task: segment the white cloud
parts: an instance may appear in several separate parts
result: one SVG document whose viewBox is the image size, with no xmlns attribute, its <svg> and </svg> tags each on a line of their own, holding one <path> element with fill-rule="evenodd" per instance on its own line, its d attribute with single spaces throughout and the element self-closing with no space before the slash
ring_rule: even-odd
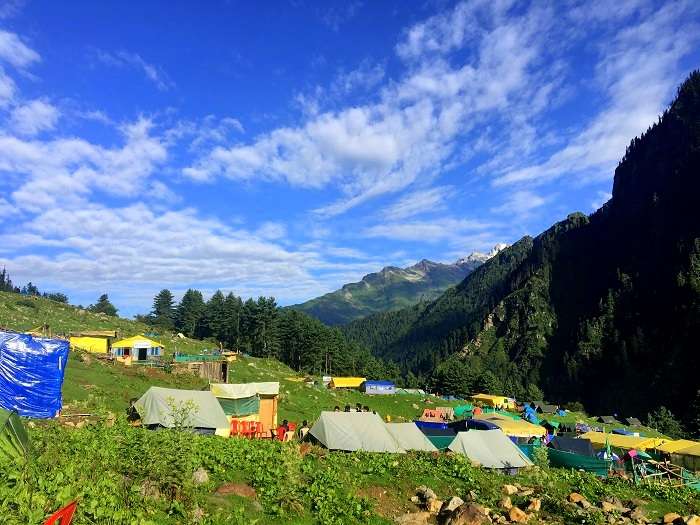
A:
<svg viewBox="0 0 700 525">
<path fill-rule="evenodd" d="M 433 220 L 398 222 L 375 225 L 364 230 L 363 235 L 367 237 L 376 237 L 407 241 L 418 241 L 432 243 L 448 240 L 452 242 L 459 241 L 469 234 L 476 232 L 484 232 L 495 225 L 475 220 L 447 218 L 439 218 Z"/>
<path fill-rule="evenodd" d="M 10 18 L 18 14 L 24 6 L 26 0 L 3 0 L 0 3 L 0 19 L 5 19 Z"/>
<path fill-rule="evenodd" d="M 616 27 L 616 36 L 601 49 L 601 59 L 596 68 L 596 80 L 610 101 L 579 134 L 543 162 L 511 170 L 499 176 L 495 181 L 496 186 L 518 183 L 540 184 L 558 177 L 578 173 L 593 179 L 611 178 L 614 167 L 632 138 L 641 134 L 657 117 L 670 100 L 674 89 L 685 73 L 679 70 L 679 60 L 691 50 L 700 37 L 700 26 L 691 15 L 699 12 L 698 3 L 676 2 L 664 5 L 652 14 L 621 29 Z"/>
<path fill-rule="evenodd" d="M 287 230 L 286 225 L 276 222 L 265 222 L 257 229 L 256 234 L 260 237 L 264 239 L 274 240 L 283 238 L 287 236 Z"/>
<path fill-rule="evenodd" d="M 112 53 L 101 50 L 96 50 L 95 55 L 98 60 L 107 65 L 118 67 L 129 67 L 141 71 L 147 79 L 153 83 L 159 90 L 166 91 L 174 87 L 174 84 L 167 74 L 159 67 L 150 63 L 145 60 L 137 53 L 133 53 L 122 50 Z"/>
<path fill-rule="evenodd" d="M 24 68 L 40 60 L 39 54 L 23 43 L 15 33 L 0 30 L 0 60 L 8 63 L 18 68 Z"/>
<path fill-rule="evenodd" d="M 19 106 L 14 107 L 11 114 L 11 126 L 17 132 L 23 135 L 33 136 L 41 132 L 53 129 L 58 121 L 60 114 L 59 110 L 55 106 L 44 100 L 36 99 Z"/>
<path fill-rule="evenodd" d="M 492 212 L 499 214 L 504 214 L 518 217 L 521 219 L 529 215 L 534 210 L 544 205 L 549 199 L 536 194 L 528 190 L 519 190 L 508 195 L 504 203 L 496 207 L 492 208 Z"/>
<path fill-rule="evenodd" d="M 592 203 L 591 201 L 591 206 L 593 210 L 597 210 L 600 208 L 608 201 L 612 198 L 612 193 L 604 191 L 598 191 L 596 199 Z"/>
<path fill-rule="evenodd" d="M 449 186 L 443 186 L 411 192 L 405 195 L 398 200 L 384 211 L 384 216 L 390 220 L 398 220 L 417 215 L 439 211 L 446 209 L 447 202 L 455 192 L 454 188 Z"/>
<path fill-rule="evenodd" d="M 11 77 L 7 76 L 1 66 L 0 69 L 0 108 L 5 107 L 13 99 L 15 92 L 15 84 Z"/>
</svg>

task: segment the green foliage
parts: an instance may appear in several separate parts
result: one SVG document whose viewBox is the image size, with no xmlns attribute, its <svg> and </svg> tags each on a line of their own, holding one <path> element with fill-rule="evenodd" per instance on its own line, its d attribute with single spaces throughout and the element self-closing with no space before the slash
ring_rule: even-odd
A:
<svg viewBox="0 0 700 525">
<path fill-rule="evenodd" d="M 651 412 L 647 416 L 647 426 L 655 429 L 664 434 L 676 439 L 680 439 L 686 436 L 681 424 L 667 408 L 661 405 L 659 408 Z"/>
<path fill-rule="evenodd" d="M 110 316 L 116 316 L 118 311 L 114 305 L 110 302 L 107 294 L 102 294 L 98 299 L 98 300 L 95 304 L 88 307 L 88 310 L 94 313 L 103 314 Z"/>
<path fill-rule="evenodd" d="M 549 460 L 548 456 L 547 447 L 542 446 L 538 446 L 533 448 L 533 455 L 532 459 L 534 464 L 541 468 L 549 468 Z"/>
<path fill-rule="evenodd" d="M 175 311 L 174 298 L 171 292 L 167 289 L 163 289 L 155 296 L 150 317 L 152 324 L 161 328 L 171 330 L 174 328 L 175 320 Z"/>
</svg>

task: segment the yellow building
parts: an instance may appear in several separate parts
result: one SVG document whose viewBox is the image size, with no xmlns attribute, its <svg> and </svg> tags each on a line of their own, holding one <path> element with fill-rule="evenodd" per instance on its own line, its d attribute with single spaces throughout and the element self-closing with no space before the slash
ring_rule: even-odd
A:
<svg viewBox="0 0 700 525">
<path fill-rule="evenodd" d="M 80 332 L 74 332 L 70 334 L 70 344 L 72 349 L 76 349 L 98 354 L 107 354 L 110 350 L 110 340 L 116 338 L 116 331 L 84 331 Z"/>
<path fill-rule="evenodd" d="M 136 362 L 142 362 L 159 359 L 163 355 L 164 345 L 148 338 L 143 335 L 139 335 L 118 341 L 112 344 L 111 353 L 112 357 L 128 366 Z"/>
<path fill-rule="evenodd" d="M 366 378 L 362 377 L 333 377 L 330 382 L 328 386 L 330 388 L 342 388 L 359 389 L 366 380 Z"/>
</svg>

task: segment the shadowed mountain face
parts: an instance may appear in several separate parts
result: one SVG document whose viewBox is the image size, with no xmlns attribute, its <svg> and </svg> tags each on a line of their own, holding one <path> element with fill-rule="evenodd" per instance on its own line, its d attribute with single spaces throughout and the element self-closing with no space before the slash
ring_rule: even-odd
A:
<svg viewBox="0 0 700 525">
<path fill-rule="evenodd" d="M 328 325 L 341 325 L 374 313 L 396 310 L 421 302 L 435 299 L 448 288 L 461 282 L 468 274 L 502 249 L 506 245 L 498 245 L 488 254 L 474 253 L 452 264 L 437 263 L 424 259 L 415 265 L 405 268 L 389 266 L 378 272 L 365 275 L 361 281 L 344 285 L 341 289 L 303 303 L 290 307 L 315 317 Z"/>
<path fill-rule="evenodd" d="M 478 386 L 485 376 L 489 385 L 515 395 L 526 396 L 531 385 L 538 385 L 549 400 L 581 400 L 592 410 L 633 412 L 665 405 L 681 416 L 689 416 L 700 385 L 696 367 L 700 337 L 700 96 L 700 73 L 694 72 L 681 87 L 676 100 L 657 123 L 630 144 L 615 173 L 612 199 L 593 215 L 573 214 L 533 239 L 526 237 L 498 254 L 436 300 L 423 305 L 354 322 L 344 329 L 350 337 L 369 346 L 378 355 L 395 360 L 406 370 L 422 374 L 432 374 L 437 383 L 450 371 L 459 369 Z"/>
</svg>

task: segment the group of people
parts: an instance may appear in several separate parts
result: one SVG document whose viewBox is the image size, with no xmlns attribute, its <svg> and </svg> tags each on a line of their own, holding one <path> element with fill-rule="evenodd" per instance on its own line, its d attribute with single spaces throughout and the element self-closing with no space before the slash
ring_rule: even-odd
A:
<svg viewBox="0 0 700 525">
<path fill-rule="evenodd" d="M 365 405 L 364 406 L 360 403 L 357 403 L 355 408 L 352 408 L 350 404 L 346 404 L 343 411 L 346 412 L 371 412 L 376 414 L 376 411 L 370 410 L 369 406 Z M 336 405 L 334 408 L 334 412 L 340 412 L 340 406 Z"/>
<path fill-rule="evenodd" d="M 296 424 L 291 423 L 285 418 L 275 431 L 274 436 L 277 439 L 281 441 L 290 441 L 295 438 L 300 441 L 305 438 L 310 429 L 307 420 L 304 420 L 302 424 L 299 428 L 296 428 Z"/>
</svg>

